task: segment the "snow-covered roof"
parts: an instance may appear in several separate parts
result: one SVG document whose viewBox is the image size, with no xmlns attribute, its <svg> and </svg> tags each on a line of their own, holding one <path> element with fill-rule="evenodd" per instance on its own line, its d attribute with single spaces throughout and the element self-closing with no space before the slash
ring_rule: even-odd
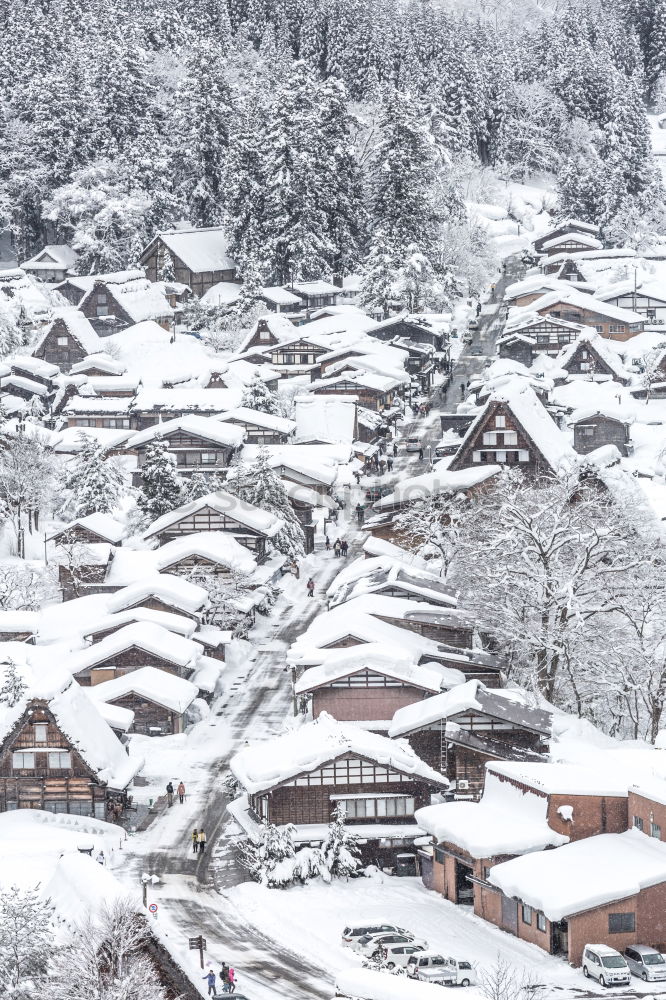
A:
<svg viewBox="0 0 666 1000">
<path fill-rule="evenodd" d="M 224 228 L 219 226 L 206 228 L 180 229 L 162 232 L 155 238 L 161 240 L 174 255 L 178 257 L 187 268 L 195 273 L 212 272 L 223 270 L 235 270 L 237 266 L 228 251 L 228 237 Z"/>
<path fill-rule="evenodd" d="M 137 607 L 110 614 L 104 614 L 80 624 L 78 631 L 85 637 L 112 629 L 118 629 L 135 622 L 147 622 L 159 625 L 168 630 L 187 637 L 192 637 L 198 624 L 190 618 L 172 613 L 141 607 Z"/>
<path fill-rule="evenodd" d="M 265 383 L 276 382 L 280 379 L 279 373 L 266 364 L 257 364 L 241 359 L 236 359 L 228 362 L 222 361 L 208 365 L 206 369 L 199 377 L 199 384 L 205 387 L 213 374 L 220 374 L 231 388 L 242 387 L 250 385 L 256 377 Z"/>
<path fill-rule="evenodd" d="M 302 635 L 291 645 L 289 652 L 289 659 L 302 664 L 321 662 L 322 647 L 326 647 L 350 635 L 358 639 L 360 643 L 375 642 L 392 645 L 394 649 L 406 648 L 414 651 L 420 658 L 426 656 L 434 660 L 439 656 L 440 648 L 437 642 L 405 629 L 382 620 L 369 613 L 351 612 L 349 604 L 343 604 L 317 616 Z"/>
<path fill-rule="evenodd" d="M 582 233 L 571 232 L 548 240 L 542 244 L 542 250 L 554 249 L 568 242 L 573 241 L 577 242 L 590 249 L 603 249 L 603 243 L 593 236 Z"/>
<path fill-rule="evenodd" d="M 32 354 L 39 350 L 51 332 L 55 323 L 64 324 L 70 336 L 77 341 L 86 354 L 93 354 L 103 351 L 103 342 L 98 336 L 88 319 L 77 307 L 65 307 L 54 311 L 52 322 L 43 332 L 32 349 Z"/>
<path fill-rule="evenodd" d="M 179 411 L 185 413 L 220 414 L 238 406 L 242 395 L 242 387 L 230 388 L 182 388 L 164 389 L 142 388 L 131 403 L 133 410 L 142 412 Z"/>
<path fill-rule="evenodd" d="M 564 291 L 570 287 L 568 283 L 559 279 L 553 275 L 536 274 L 512 283 L 505 288 L 504 293 L 504 301 L 509 300 L 539 291 L 560 290 Z"/>
<path fill-rule="evenodd" d="M 99 414 L 115 414 L 128 415 L 130 410 L 135 405 L 135 400 L 130 397 L 102 397 L 77 395 L 71 398 L 63 410 L 63 415 L 71 415 L 92 413 Z M 87 432 L 89 428 L 79 428 L 79 431 Z"/>
<path fill-rule="evenodd" d="M 12 268 L 0 271 L 0 301 L 2 308 L 10 313 L 15 320 L 19 319 L 23 310 L 25 318 L 33 322 L 42 322 L 50 317 L 52 310 L 48 299 L 36 281 L 20 268 Z"/>
<path fill-rule="evenodd" d="M 522 381 L 514 380 L 491 396 L 483 410 L 467 431 L 464 442 L 472 439 L 480 425 L 484 422 L 487 412 L 498 402 L 503 403 L 508 407 L 524 430 L 534 443 L 543 457 L 555 472 L 566 466 L 569 466 L 576 461 L 576 454 L 567 438 L 559 429 L 540 401 L 533 389 Z"/>
<path fill-rule="evenodd" d="M 270 538 L 274 537 L 284 526 L 283 521 L 271 513 L 244 501 L 224 491 L 217 491 L 192 501 L 161 517 L 154 521 L 143 536 L 149 538 L 161 533 L 176 523 L 207 507 L 236 520 L 241 524 Z"/>
<path fill-rule="evenodd" d="M 237 348 L 236 354 L 240 355 L 248 350 L 248 346 L 255 336 L 260 325 L 266 327 L 272 336 L 280 343 L 286 342 L 295 338 L 297 334 L 297 327 L 285 315 L 278 313 L 267 313 L 259 318 Z M 259 347 L 255 350 L 263 350 L 263 347 Z"/>
<path fill-rule="evenodd" d="M 393 586 L 398 586 L 413 595 L 417 599 L 434 600 L 438 603 L 457 606 L 457 591 L 443 583 L 440 575 L 387 555 L 367 558 L 360 557 L 344 567 L 328 587 L 327 594 L 332 607 L 346 600 Z"/>
<path fill-rule="evenodd" d="M 101 701 L 96 702 L 98 711 L 101 716 L 113 730 L 127 733 L 133 724 L 135 716 L 134 711 L 118 705 L 112 705 Z M 92 688 L 85 689 L 90 693 Z"/>
<path fill-rule="evenodd" d="M 552 719 L 551 713 L 527 706 L 525 697 L 521 692 L 511 689 L 488 690 L 479 680 L 471 680 L 442 694 L 402 708 L 396 711 L 389 732 L 390 737 L 395 737 L 424 728 L 443 719 L 453 719 L 457 716 L 473 712 L 484 714 L 512 725 L 542 734 L 550 734 Z"/>
<path fill-rule="evenodd" d="M 502 775 L 511 780 L 533 788 L 538 791 L 553 795 L 627 797 L 628 785 L 627 774 L 610 763 L 607 768 L 550 761 L 541 763 L 519 762 L 493 762 L 487 766 L 488 773 Z"/>
<path fill-rule="evenodd" d="M 303 387 L 309 391 L 327 389 L 345 382 L 350 382 L 360 387 L 367 388 L 383 393 L 388 393 L 404 383 L 405 379 L 409 380 L 409 376 L 393 377 L 376 374 L 364 370 L 344 374 L 331 378 L 318 379 Z"/>
<path fill-rule="evenodd" d="M 626 380 L 629 376 L 623 365 L 618 354 L 598 332 L 590 328 L 585 328 L 570 344 L 563 348 L 554 360 L 556 366 L 566 370 L 576 351 L 582 345 L 587 345 L 593 349 L 619 380 Z"/>
<path fill-rule="evenodd" d="M 508 897 L 519 899 L 544 913 L 549 920 L 554 921 L 636 895 L 642 890 L 666 881 L 666 844 L 633 829 L 620 834 L 603 834 L 583 839 L 554 850 L 525 855 L 492 867 L 489 874 L 489 881 L 500 888 Z"/>
<path fill-rule="evenodd" d="M 295 282 L 287 288 L 292 288 L 298 293 L 308 296 L 330 295 L 339 294 L 341 288 L 324 280 L 314 280 L 310 281 Z"/>
<path fill-rule="evenodd" d="M 296 439 L 352 443 L 355 437 L 357 397 L 341 395 L 323 396 L 308 395 L 294 397 L 296 429 Z"/>
<path fill-rule="evenodd" d="M 401 503 L 439 494 L 462 492 L 481 484 L 500 472 L 500 466 L 491 464 L 481 467 L 473 467 L 452 471 L 447 468 L 447 463 L 443 461 L 435 464 L 433 471 L 403 480 L 392 493 L 378 500 L 373 506 L 378 510 L 389 508 Z"/>
<path fill-rule="evenodd" d="M 645 316 L 636 312 L 616 306 L 579 291 L 573 286 L 563 291 L 559 290 L 545 294 L 530 304 L 529 310 L 539 312 L 548 311 L 551 307 L 560 304 L 569 305 L 598 314 L 628 325 L 645 324 Z"/>
<path fill-rule="evenodd" d="M 250 576 L 256 568 L 256 560 L 250 551 L 238 542 L 231 533 L 210 531 L 194 533 L 177 538 L 163 545 L 153 553 L 158 571 L 162 570 L 185 558 L 197 556 L 218 564 L 226 566 Z"/>
<path fill-rule="evenodd" d="M 135 622 L 119 629 L 88 648 L 74 655 L 70 668 L 74 673 L 93 667 L 99 662 L 133 647 L 142 649 L 180 667 L 194 667 L 197 659 L 203 652 L 200 644 L 169 631 L 161 626 L 150 622 Z"/>
<path fill-rule="evenodd" d="M 611 300 L 614 298 L 626 295 L 632 295 L 636 293 L 638 297 L 648 297 L 662 303 L 666 304 L 666 290 L 661 282 L 656 282 L 637 281 L 635 285 L 633 280 L 625 280 L 627 281 L 614 282 L 599 289 L 595 292 L 595 296 L 604 301 Z"/>
<path fill-rule="evenodd" d="M 314 690 L 337 680 L 365 670 L 400 680 L 403 684 L 419 688 L 431 692 L 440 692 L 442 687 L 442 672 L 434 667 L 418 666 L 418 656 L 407 648 L 400 649 L 381 643 L 367 643 L 339 650 L 332 650 L 324 663 L 306 670 L 296 683 L 295 690 L 297 694 Z"/>
<path fill-rule="evenodd" d="M 419 556 L 405 549 L 390 541 L 370 535 L 363 543 L 363 550 L 367 557 L 382 556 L 386 556 L 400 561 L 411 567 L 415 567 L 421 570 L 429 570 L 428 562 Z"/>
<path fill-rule="evenodd" d="M 138 270 L 127 272 L 121 276 L 108 276 L 101 282 L 99 278 L 81 301 L 78 308 L 83 309 L 89 297 L 95 294 L 95 286 L 102 282 L 105 288 L 129 317 L 134 324 L 149 320 L 154 320 L 173 316 L 173 310 L 161 289 L 146 278 L 144 272 Z M 93 353 L 93 349 L 88 349 L 88 353 Z M 96 350 L 103 349 L 98 346 Z"/>
<path fill-rule="evenodd" d="M 114 359 L 104 351 L 98 351 L 88 355 L 81 361 L 72 366 L 69 373 L 73 375 L 86 372 L 89 368 L 96 368 L 103 371 L 109 375 L 121 375 L 125 373 L 125 366 L 120 362 Z"/>
<path fill-rule="evenodd" d="M 461 848 L 474 858 L 488 858 L 501 855 L 540 851 L 547 847 L 557 847 L 568 843 L 569 837 L 551 829 L 547 821 L 548 799 L 500 781 L 488 771 L 482 798 L 478 803 L 463 801 L 427 806 L 415 812 L 415 818 L 419 825 L 439 843 L 451 843 Z"/>
<path fill-rule="evenodd" d="M 261 289 L 261 297 L 267 301 L 280 306 L 299 306 L 302 300 L 296 295 L 287 289 L 280 286 L 263 286 Z"/>
<path fill-rule="evenodd" d="M 151 666 L 145 666 L 104 682 L 92 686 L 88 691 L 93 701 L 108 702 L 121 698 L 131 693 L 156 703 L 173 712 L 183 714 L 199 694 L 199 688 L 190 681 Z"/>
<path fill-rule="evenodd" d="M 131 436 L 126 443 L 127 449 L 133 449 L 144 445 L 156 439 L 165 439 L 171 434 L 181 432 L 212 441 L 220 445 L 235 448 L 239 448 L 245 438 L 245 431 L 240 427 L 226 423 L 222 423 L 213 418 L 194 415 L 188 415 L 157 423 Z M 178 389 L 173 394 L 177 395 Z"/>
<path fill-rule="evenodd" d="M 36 632 L 39 617 L 39 613 L 34 611 L 14 610 L 3 610 L 0 610 L 0 633 L 13 633 Z"/>
<path fill-rule="evenodd" d="M 60 368 L 41 359 L 32 357 L 28 355 L 17 355 L 11 358 L 11 368 L 29 372 L 34 375 L 44 378 L 51 379 L 60 374 Z"/>
<path fill-rule="evenodd" d="M 3 679 L 9 658 L 15 663 L 26 685 L 22 697 L 14 707 L 0 706 L 0 737 L 3 741 L 22 716 L 32 700 L 42 700 L 47 702 L 59 728 L 89 767 L 95 772 L 99 780 L 113 789 L 124 789 L 144 764 L 141 758 L 128 755 L 83 688 L 79 686 L 62 666 L 53 664 L 53 654 L 46 648 L 33 647 L 18 643 L 5 643 L 2 647 L 4 662 L 0 664 L 0 675 Z"/>
<path fill-rule="evenodd" d="M 568 423 L 571 425 L 591 420 L 595 417 L 601 417 L 627 424 L 632 422 L 631 418 L 627 412 L 619 407 L 607 406 L 600 407 L 593 405 L 576 409 L 568 418 Z"/>
<path fill-rule="evenodd" d="M 374 733 L 366 732 L 346 723 L 340 723 L 326 713 L 322 713 L 318 719 L 286 734 L 246 748 L 235 754 L 230 763 L 231 771 L 249 794 L 256 794 L 290 780 L 299 774 L 311 771 L 350 752 L 399 772 L 441 787 L 449 785 L 447 779 L 422 761 L 405 741 L 395 741 Z"/>
<path fill-rule="evenodd" d="M 166 604 L 194 614 L 206 604 L 208 597 L 206 590 L 179 577 L 168 574 L 160 574 L 156 573 L 124 588 L 108 598 L 107 607 L 109 612 L 114 613 L 125 609 L 147 598 L 156 597 Z"/>
<path fill-rule="evenodd" d="M 108 514 L 96 512 L 73 520 L 48 536 L 49 540 L 73 529 L 78 527 L 95 533 L 113 545 L 118 544 L 125 535 L 125 526 Z"/>
<path fill-rule="evenodd" d="M 78 260 L 78 254 L 72 247 L 67 244 L 49 244 L 28 260 L 24 261 L 21 265 L 22 269 L 35 270 L 52 270 L 54 266 L 66 269 L 73 268 Z"/>
<path fill-rule="evenodd" d="M 265 428 L 286 435 L 292 434 L 296 426 L 296 422 L 290 419 L 250 408 L 241 406 L 227 411 L 218 415 L 215 419 L 223 423 L 233 421 L 241 423 L 248 423 L 261 428 Z"/>
</svg>

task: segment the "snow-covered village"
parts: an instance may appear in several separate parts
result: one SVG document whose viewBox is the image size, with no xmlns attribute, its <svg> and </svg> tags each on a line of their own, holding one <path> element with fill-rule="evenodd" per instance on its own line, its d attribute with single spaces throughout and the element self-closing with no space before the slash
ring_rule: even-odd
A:
<svg viewBox="0 0 666 1000">
<path fill-rule="evenodd" d="M 439 1000 L 457 989 L 466 1000 L 666 999 L 666 0 L 197 0 L 170 6 L 155 0 L 0 0 L 0 861 L 0 996 L 9 1000 L 190 1000 L 234 994 L 237 1000 Z"/>
</svg>

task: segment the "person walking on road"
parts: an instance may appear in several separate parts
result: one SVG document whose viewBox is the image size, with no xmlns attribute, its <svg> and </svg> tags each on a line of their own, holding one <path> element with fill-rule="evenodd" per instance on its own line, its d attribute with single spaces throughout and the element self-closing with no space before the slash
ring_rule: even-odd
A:
<svg viewBox="0 0 666 1000">
<path fill-rule="evenodd" d="M 291 572 L 297 580 L 300 578 L 300 570 L 298 564 L 296 560 L 292 559 L 290 564 L 290 568 Z"/>
<path fill-rule="evenodd" d="M 325 548 L 327 552 L 331 550 L 331 545 L 330 540 L 328 536 L 325 536 Z"/>
<path fill-rule="evenodd" d="M 398 447 L 397 442 L 394 442 L 393 447 L 393 456 L 397 458 L 398 452 Z"/>
<path fill-rule="evenodd" d="M 387 457 L 387 467 L 389 472 L 391 472 L 393 468 L 393 460 L 391 456 Z"/>
<path fill-rule="evenodd" d="M 424 451 L 422 445 L 419 449 L 418 456 L 419 460 L 423 460 L 424 455 Z"/>
<path fill-rule="evenodd" d="M 206 844 L 206 835 L 202 827 L 199 831 L 197 840 L 198 842 L 198 853 L 203 854 L 205 850 Z"/>
<path fill-rule="evenodd" d="M 346 558 L 348 553 L 348 543 L 345 539 L 341 543 L 341 551 L 342 557 Z"/>
<path fill-rule="evenodd" d="M 229 983 L 229 967 L 226 962 L 223 962 L 219 973 L 219 977 L 222 984 L 222 993 L 228 992 L 227 987 Z"/>
<path fill-rule="evenodd" d="M 214 971 L 209 968 L 209 972 L 202 978 L 207 981 L 208 989 L 208 996 L 217 997 L 216 986 L 216 979 Z"/>
<path fill-rule="evenodd" d="M 181 780 L 177 787 L 177 793 L 179 797 L 180 804 L 184 803 L 185 792 L 185 788 L 184 784 Z"/>
<path fill-rule="evenodd" d="M 166 789 L 168 806 L 171 807 L 173 804 L 174 789 L 173 785 L 170 780 L 166 786 Z"/>
<path fill-rule="evenodd" d="M 307 582 L 307 592 L 309 598 L 313 598 L 315 589 L 315 582 L 311 577 Z"/>
<path fill-rule="evenodd" d="M 229 986 L 228 993 L 234 993 L 236 988 L 235 983 L 235 969 L 231 966 L 228 971 Z"/>
<path fill-rule="evenodd" d="M 339 557 L 340 556 L 341 548 L 341 543 L 339 538 L 336 538 L 333 548 L 334 548 L 334 553 L 335 557 Z"/>
<path fill-rule="evenodd" d="M 191 836 L 193 848 L 193 853 L 197 854 L 198 850 L 198 831 L 195 827 Z"/>
</svg>

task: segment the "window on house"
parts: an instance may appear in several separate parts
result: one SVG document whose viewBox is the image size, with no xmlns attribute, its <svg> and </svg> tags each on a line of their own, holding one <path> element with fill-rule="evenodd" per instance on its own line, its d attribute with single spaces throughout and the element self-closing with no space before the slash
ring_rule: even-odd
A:
<svg viewBox="0 0 666 1000">
<path fill-rule="evenodd" d="M 536 924 L 539 931 L 546 932 L 547 927 L 547 923 L 545 915 L 543 912 L 537 912 Z"/>
<path fill-rule="evenodd" d="M 98 305 L 96 308 L 96 315 L 99 317 L 108 316 L 108 307 L 104 305 Z"/>
<path fill-rule="evenodd" d="M 506 426 L 506 420 L 505 416 L 495 416 L 495 429 L 504 429 Z"/>
<path fill-rule="evenodd" d="M 522 907 L 522 920 L 524 924 L 531 925 L 532 923 L 532 909 L 530 906 L 523 904 Z"/>
<path fill-rule="evenodd" d="M 633 827 L 641 831 L 644 831 L 644 823 L 643 818 L 635 815 L 633 817 Z"/>
<path fill-rule="evenodd" d="M 650 836 L 656 839 L 661 839 L 661 826 L 655 822 L 651 822 L 650 827 Z"/>
<path fill-rule="evenodd" d="M 69 752 L 63 751 L 51 751 L 48 755 L 48 765 L 50 770 L 63 770 L 71 768 L 71 756 Z"/>
<path fill-rule="evenodd" d="M 34 724 L 34 735 L 35 743 L 47 743 L 48 728 L 48 724 L 44 723 Z"/>
<path fill-rule="evenodd" d="M 61 336 L 57 338 L 57 345 L 60 346 L 68 346 L 68 337 L 66 336 Z"/>
<path fill-rule="evenodd" d="M 27 752 L 14 752 L 12 757 L 13 761 L 13 769 L 33 769 L 35 766 L 35 754 Z"/>
<path fill-rule="evenodd" d="M 345 812 L 348 819 L 355 819 L 413 816 L 414 811 L 414 799 L 410 797 L 395 796 L 386 798 L 377 798 L 339 799 L 338 804 Z"/>
<path fill-rule="evenodd" d="M 488 881 L 490 872 L 490 867 L 488 866 L 484 866 L 483 869 L 483 876 L 485 881 Z"/>
<path fill-rule="evenodd" d="M 580 368 L 582 372 L 586 372 L 590 370 L 590 366 L 589 362 L 581 362 L 580 367 Z"/>
<path fill-rule="evenodd" d="M 206 465 L 212 465 L 216 464 L 217 456 L 217 452 L 201 452 L 201 464 Z"/>
<path fill-rule="evenodd" d="M 594 426 L 583 426 L 579 428 L 579 429 L 582 436 L 590 437 L 594 436 Z"/>
<path fill-rule="evenodd" d="M 586 359 L 590 356 L 589 355 L 587 350 L 581 350 L 581 359 Z"/>
<path fill-rule="evenodd" d="M 603 326 L 601 325 L 595 325 L 595 329 L 598 333 L 603 334 Z"/>
<path fill-rule="evenodd" d="M 646 315 L 648 319 L 653 321 L 656 320 L 656 308 L 647 308 L 646 311 Z"/>
<path fill-rule="evenodd" d="M 610 913 L 608 919 L 608 931 L 610 934 L 615 933 L 635 933 L 635 913 Z"/>
<path fill-rule="evenodd" d="M 267 329 L 260 329 L 258 332 L 258 339 L 261 341 L 268 341 L 270 338 L 270 331 Z"/>
<path fill-rule="evenodd" d="M 497 464 L 505 464 L 507 460 L 507 455 L 506 451 L 499 451 L 499 449 L 496 453 L 496 460 Z"/>
<path fill-rule="evenodd" d="M 97 294 L 97 303 L 100 304 L 107 304 L 107 297 L 106 293 L 101 292 Z"/>
</svg>

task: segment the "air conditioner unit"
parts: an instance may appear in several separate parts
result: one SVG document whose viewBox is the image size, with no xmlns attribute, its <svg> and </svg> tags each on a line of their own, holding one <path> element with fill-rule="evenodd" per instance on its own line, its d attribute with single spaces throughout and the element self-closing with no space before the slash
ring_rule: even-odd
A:
<svg viewBox="0 0 666 1000">
<path fill-rule="evenodd" d="M 457 781 L 457 789 L 460 791 L 467 791 L 469 788 L 469 781 L 464 779 Z"/>
</svg>

